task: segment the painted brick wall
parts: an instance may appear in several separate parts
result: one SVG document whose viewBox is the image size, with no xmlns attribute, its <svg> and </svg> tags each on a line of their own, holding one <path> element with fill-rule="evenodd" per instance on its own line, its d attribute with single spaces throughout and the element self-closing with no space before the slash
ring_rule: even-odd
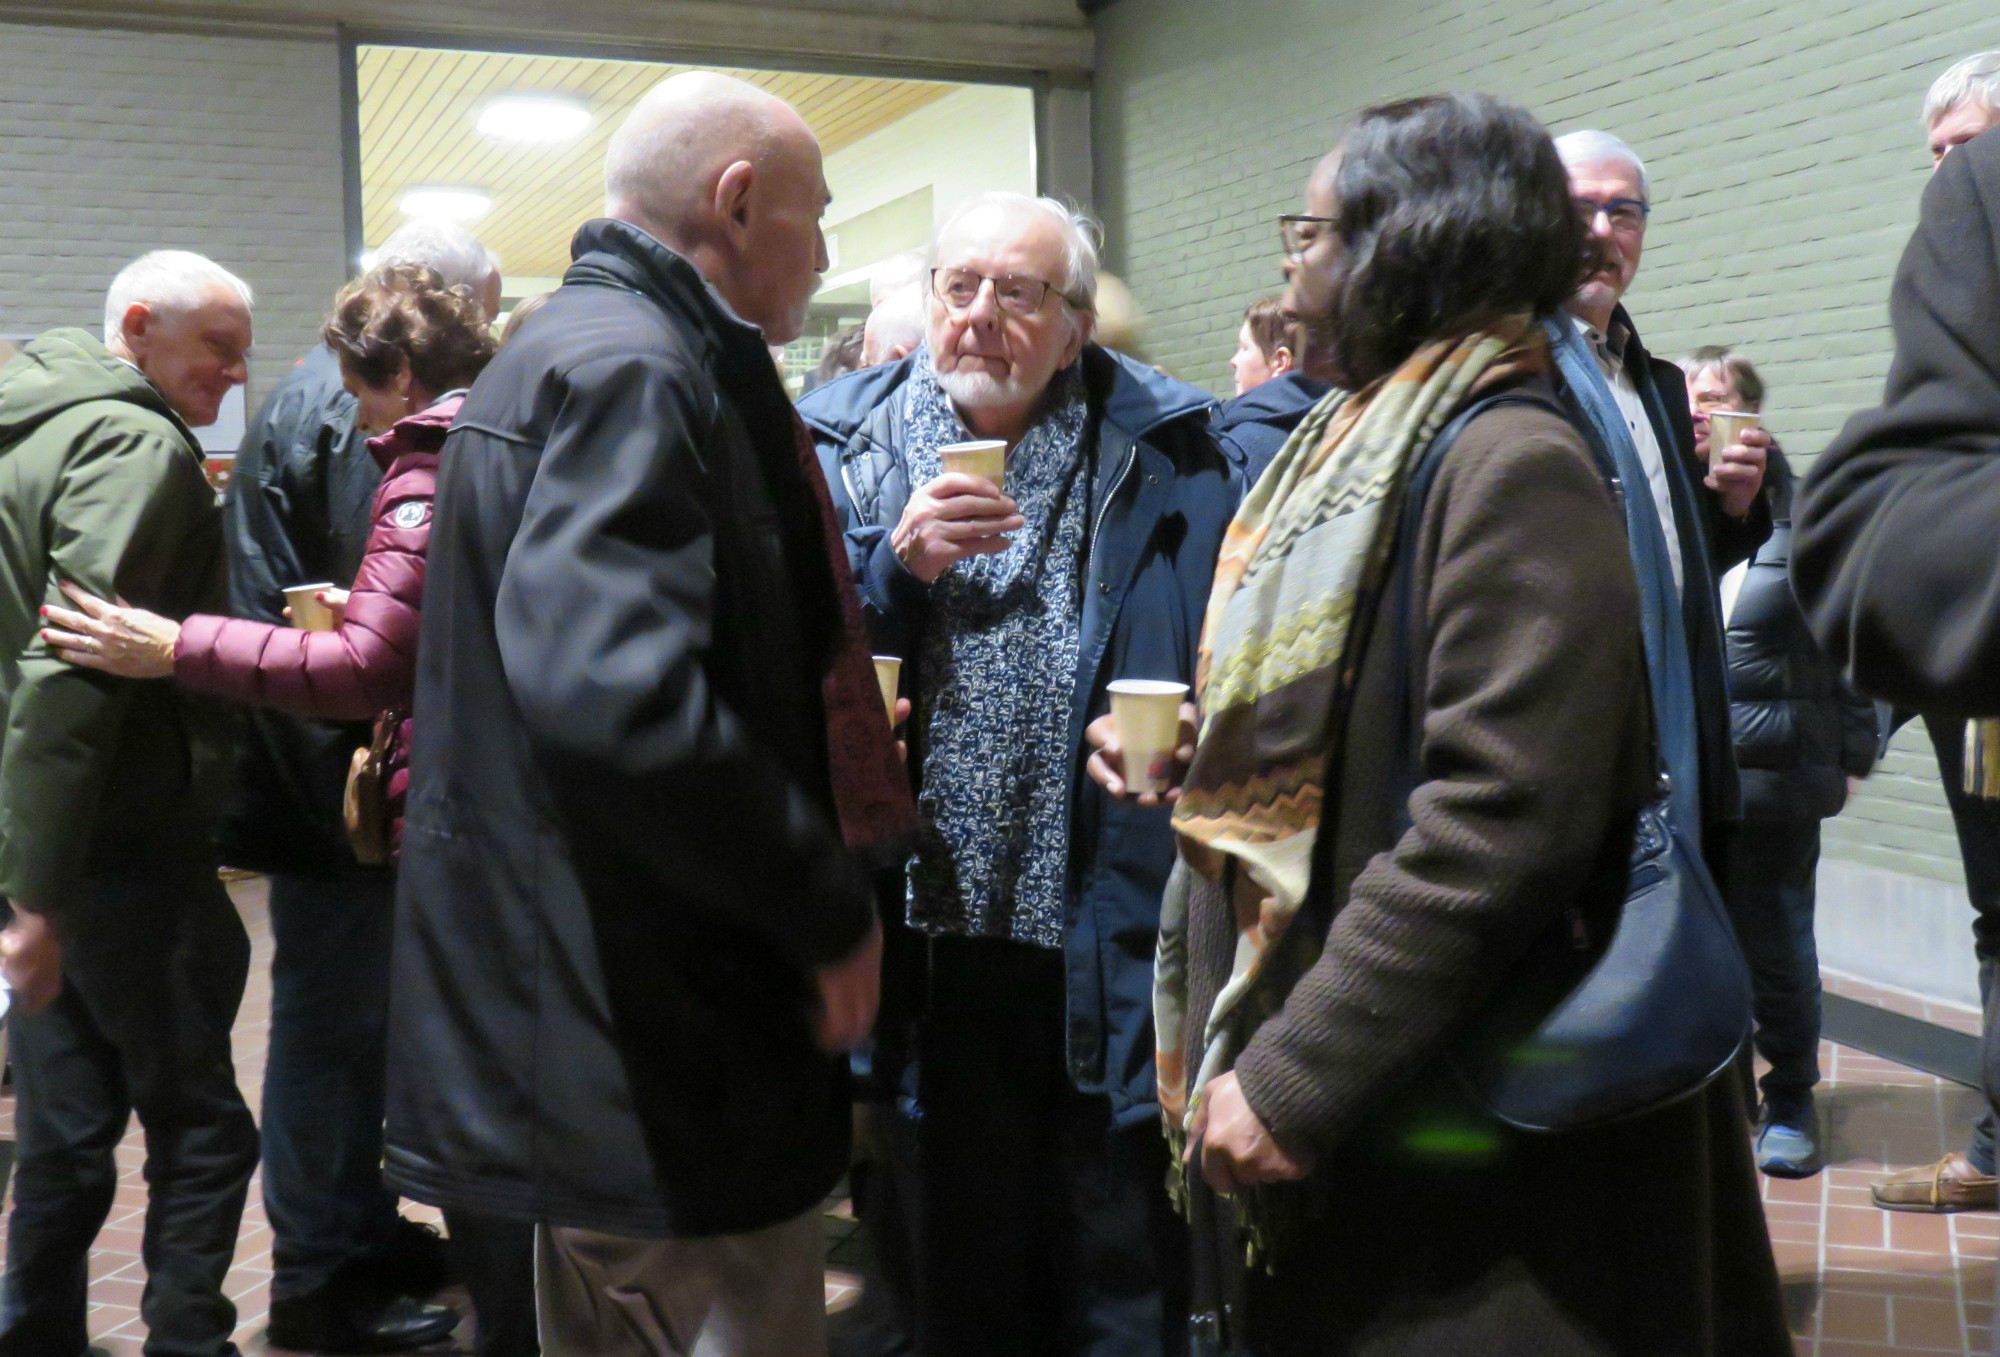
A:
<svg viewBox="0 0 2000 1357">
<path fill-rule="evenodd" d="M 322 41 L 207 37 L 0 23 L 0 334 L 74 324 L 100 328 L 105 287 L 121 265 L 150 248 L 172 247 L 199 250 L 246 278 L 258 293 L 250 402 L 254 405 L 312 342 L 333 294 L 344 278 L 337 49 L 330 34 Z"/>
<path fill-rule="evenodd" d="M 1652 348 L 1670 356 L 1698 343 L 1737 342 L 1752 352 L 1771 388 L 1768 421 L 1803 467 L 1853 410 L 1876 399 L 1888 357 L 1886 291 L 1929 168 L 1918 120 L 1927 84 L 1955 57 L 2000 44 L 2000 12 L 1987 0 L 1810 0 L 1517 0 L 1513 3 L 1425 0 L 1390 6 L 1364 0 L 1124 0 L 1098 18 L 1099 68 L 1094 93 L 1099 205 L 1107 220 L 1109 253 L 1155 321 L 1149 347 L 1172 369 L 1223 393 L 1240 309 L 1280 284 L 1274 216 L 1299 209 L 1305 176 L 1349 112 L 1373 102 L 1454 87 L 1482 89 L 1524 102 L 1557 132 L 1598 125 L 1627 138 L 1649 162 L 1656 206 L 1631 307 Z M 1826 835 L 1829 855 L 1919 877 L 1956 882 L 1962 873 L 1921 727 L 1900 736 L 1882 773 Z"/>
</svg>

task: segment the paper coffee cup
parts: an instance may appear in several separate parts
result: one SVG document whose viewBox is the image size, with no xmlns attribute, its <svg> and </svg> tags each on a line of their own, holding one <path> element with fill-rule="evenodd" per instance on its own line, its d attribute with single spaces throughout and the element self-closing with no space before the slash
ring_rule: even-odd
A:
<svg viewBox="0 0 2000 1357">
<path fill-rule="evenodd" d="M 878 655 L 872 657 L 877 681 L 892 731 L 896 723 L 895 707 L 898 694 L 900 670 L 903 661 L 898 657 Z"/>
<path fill-rule="evenodd" d="M 992 481 L 997 488 L 1004 483 L 1007 444 L 1002 440 L 981 440 L 945 446 L 939 449 L 939 456 L 945 473 L 957 472 L 983 477 Z"/>
<path fill-rule="evenodd" d="M 1158 680 L 1120 679 L 1109 684 L 1110 701 L 1122 748 L 1126 786 L 1135 793 L 1158 793 L 1167 791 L 1180 724 L 1180 707 L 1189 689 L 1185 683 Z"/>
<path fill-rule="evenodd" d="M 291 611 L 291 623 L 293 627 L 309 631 L 330 631 L 334 629 L 334 618 L 331 610 L 317 599 L 318 592 L 338 587 L 329 582 L 320 582 L 290 587 L 284 590 L 284 596 Z"/>
<path fill-rule="evenodd" d="M 1738 411 L 1713 411 L 1708 414 L 1709 434 L 1708 443 L 1710 461 L 1725 447 L 1741 442 L 1741 435 L 1744 430 L 1761 428 L 1761 417 L 1759 413 Z"/>
</svg>

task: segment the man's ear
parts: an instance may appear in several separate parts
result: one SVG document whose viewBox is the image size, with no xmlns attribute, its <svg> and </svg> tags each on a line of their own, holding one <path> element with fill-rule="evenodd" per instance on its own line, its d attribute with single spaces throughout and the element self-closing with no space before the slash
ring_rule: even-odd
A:
<svg viewBox="0 0 2000 1357">
<path fill-rule="evenodd" d="M 713 204 L 717 220 L 725 231 L 735 234 L 748 229 L 751 211 L 751 201 L 756 173 L 755 167 L 750 161 L 736 161 L 726 167 L 716 182 Z"/>
<path fill-rule="evenodd" d="M 152 308 L 145 303 L 135 302 L 127 308 L 121 320 L 121 331 L 127 347 L 135 360 L 144 352 L 148 345 L 151 331 L 157 318 Z M 108 344 L 119 336 L 110 334 L 106 339 Z"/>
<path fill-rule="evenodd" d="M 1295 367 L 1291 349 L 1283 345 L 1279 345 L 1273 351 L 1267 365 L 1272 376 L 1276 377 L 1289 372 Z"/>
<path fill-rule="evenodd" d="M 1080 354 L 1082 348 L 1090 339 L 1095 330 L 1096 317 L 1093 312 L 1080 311 L 1074 313 L 1077 322 L 1072 339 L 1065 350 L 1061 366 L 1066 367 L 1075 362 Z"/>
</svg>

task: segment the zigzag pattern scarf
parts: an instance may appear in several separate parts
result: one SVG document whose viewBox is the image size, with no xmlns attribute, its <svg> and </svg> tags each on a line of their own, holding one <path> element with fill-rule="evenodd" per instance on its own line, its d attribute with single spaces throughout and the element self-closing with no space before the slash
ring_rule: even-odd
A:
<svg viewBox="0 0 2000 1357">
<path fill-rule="evenodd" d="M 1453 342 L 1426 344 L 1391 374 L 1357 395 L 1334 391 L 1312 410 L 1243 503 L 1225 538 L 1205 618 L 1196 678 L 1202 717 L 1197 753 L 1173 817 L 1181 851 L 1163 898 L 1154 997 L 1160 1101 L 1177 1167 L 1193 1108 L 1210 1080 L 1230 1068 L 1260 1024 L 1280 1008 L 1324 941 L 1289 929 L 1305 899 L 1322 815 L 1325 776 L 1360 659 L 1353 621 L 1358 603 L 1380 591 L 1391 558 L 1407 467 L 1463 405 L 1485 387 L 1551 366 L 1545 337 L 1524 314 Z M 1191 909 L 1230 908 L 1238 933 L 1231 974 L 1202 1023 L 1194 1078 L 1189 1080 L 1187 933 Z"/>
</svg>

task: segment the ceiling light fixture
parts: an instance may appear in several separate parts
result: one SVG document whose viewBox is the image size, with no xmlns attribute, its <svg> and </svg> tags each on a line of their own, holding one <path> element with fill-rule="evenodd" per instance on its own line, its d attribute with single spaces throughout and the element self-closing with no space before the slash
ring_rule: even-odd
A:
<svg viewBox="0 0 2000 1357">
<path fill-rule="evenodd" d="M 399 201 L 399 208 L 405 215 L 413 217 L 435 217 L 457 222 L 470 222 L 483 216 L 491 209 L 492 201 L 488 194 L 478 189 L 444 186 L 423 186 L 407 190 Z"/>
<path fill-rule="evenodd" d="M 501 140 L 546 143 L 569 141 L 581 136 L 593 122 L 589 105 L 577 99 L 546 95 L 505 95 L 492 100 L 484 106 L 477 119 L 477 129 L 482 135 Z"/>
</svg>

